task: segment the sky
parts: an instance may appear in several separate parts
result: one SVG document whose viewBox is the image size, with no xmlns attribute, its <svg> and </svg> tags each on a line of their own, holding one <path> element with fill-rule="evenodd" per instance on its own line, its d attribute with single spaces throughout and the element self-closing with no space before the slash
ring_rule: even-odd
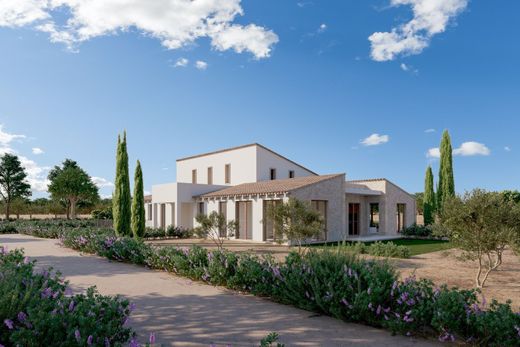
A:
<svg viewBox="0 0 520 347">
<path fill-rule="evenodd" d="M 459 193 L 478 187 L 490 190 L 520 189 L 520 50 L 517 20 L 520 4 L 517 0 L 487 1 L 463 0 L 189 0 L 1 0 L 0 7 L 0 153 L 17 153 L 27 169 L 35 197 L 45 196 L 48 170 L 68 157 L 77 161 L 94 179 L 104 197 L 112 194 L 115 169 L 115 148 L 118 134 L 126 130 L 132 173 L 138 158 L 143 166 L 145 190 L 151 191 L 151 185 L 175 181 L 175 158 L 255 142 L 264 145 L 321 174 L 346 172 L 348 179 L 387 177 L 411 193 L 423 190 L 425 168 L 429 165 L 438 173 L 438 148 L 443 129 L 448 129 L 453 139 L 456 188 Z"/>
</svg>

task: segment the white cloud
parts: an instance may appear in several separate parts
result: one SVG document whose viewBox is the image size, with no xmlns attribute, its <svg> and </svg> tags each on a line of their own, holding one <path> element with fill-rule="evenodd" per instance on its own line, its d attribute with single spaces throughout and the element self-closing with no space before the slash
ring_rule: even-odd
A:
<svg viewBox="0 0 520 347">
<path fill-rule="evenodd" d="M 321 24 L 318 30 L 319 33 L 322 33 L 326 31 L 328 27 L 324 22 L 323 24 Z"/>
<path fill-rule="evenodd" d="M 184 58 L 179 58 L 174 65 L 174 67 L 186 67 L 188 65 L 189 61 L 188 59 Z"/>
<path fill-rule="evenodd" d="M 512 149 L 508 146 L 505 146 L 504 149 L 505 151 L 510 152 L 511 150 Z"/>
<path fill-rule="evenodd" d="M 208 64 L 206 62 L 202 61 L 198 60 L 200 61 L 196 61 L 195 66 L 197 69 L 202 70 L 206 70 L 208 66 Z"/>
<path fill-rule="evenodd" d="M 99 188 L 114 187 L 114 184 L 106 179 L 101 177 L 97 177 L 93 176 L 91 178 L 95 185 Z"/>
<path fill-rule="evenodd" d="M 157 39 L 168 49 L 177 49 L 190 44 L 201 38 L 209 38 L 213 48 L 221 51 L 231 49 L 237 52 L 250 52 L 258 59 L 269 57 L 273 47 L 278 41 L 278 36 L 272 31 L 254 24 L 243 25 L 234 23 L 235 19 L 244 14 L 240 0 L 159 0 L 149 1 L 127 0 L 2 0 L 0 4 L 0 26 L 9 27 L 21 27 L 28 26 L 42 32 L 48 33 L 52 42 L 61 42 L 73 49 L 80 43 L 98 37 L 136 29 L 144 34 Z M 66 13 L 65 24 L 57 24 L 62 21 Z"/>
<path fill-rule="evenodd" d="M 427 157 L 432 158 L 440 158 L 440 150 L 437 146 L 437 148 L 432 148 L 427 151 Z"/>
<path fill-rule="evenodd" d="M 402 63 L 401 62 L 400 67 L 403 71 L 409 71 L 409 68 L 406 64 Z"/>
<path fill-rule="evenodd" d="M 432 128 L 428 128 L 430 129 L 427 129 L 423 132 L 428 133 L 435 133 L 436 131 L 436 129 Z"/>
<path fill-rule="evenodd" d="M 465 142 L 458 148 L 453 150 L 453 154 L 455 155 L 466 156 L 475 156 L 479 155 L 486 156 L 490 155 L 491 152 L 490 149 L 485 145 L 477 142 L 471 141 L 467 142 Z"/>
<path fill-rule="evenodd" d="M 0 124 L 0 145 L 4 146 L 3 147 L 7 146 L 13 141 L 17 139 L 23 139 L 27 137 L 24 135 L 20 135 L 7 133 L 3 131 L 3 124 Z M 1 7 L 3 5 L 0 5 L 0 9 Z"/>
<path fill-rule="evenodd" d="M 360 142 L 362 144 L 365 146 L 374 146 L 383 144 L 389 142 L 390 138 L 388 135 L 380 135 L 376 133 L 374 133 Z"/>
<path fill-rule="evenodd" d="M 374 61 L 386 61 L 393 60 L 400 55 L 409 55 L 421 53 L 430 43 L 432 37 L 437 34 L 444 32 L 449 22 L 464 10 L 467 6 L 469 0 L 391 0 L 391 6 L 408 5 L 412 7 L 413 17 L 410 21 L 393 28 L 390 32 L 375 32 L 369 38 L 371 45 L 371 56 Z"/>
<path fill-rule="evenodd" d="M 51 167 L 44 167 L 40 166 L 34 161 L 23 156 L 18 156 L 22 166 L 23 166 L 27 174 L 27 182 L 30 184 L 33 191 L 42 192 L 46 192 L 49 184 L 49 180 L 47 178 L 47 174 Z"/>
<path fill-rule="evenodd" d="M 32 153 L 36 155 L 39 155 L 44 153 L 44 152 L 41 148 L 37 147 L 33 147 L 35 148 L 32 148 Z"/>
<path fill-rule="evenodd" d="M 487 156 L 491 154 L 490 149 L 486 145 L 472 141 L 462 143 L 460 147 L 453 150 L 453 155 L 458 156 L 476 156 L 480 155 L 483 156 Z M 433 148 L 429 149 L 427 153 L 427 157 L 432 158 L 440 158 L 440 150 L 437 146 L 437 148 Z"/>
</svg>

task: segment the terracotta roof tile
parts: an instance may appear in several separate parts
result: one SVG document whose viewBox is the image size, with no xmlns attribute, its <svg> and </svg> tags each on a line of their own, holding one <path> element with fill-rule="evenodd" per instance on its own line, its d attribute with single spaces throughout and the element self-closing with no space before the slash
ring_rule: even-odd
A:
<svg viewBox="0 0 520 347">
<path fill-rule="evenodd" d="M 344 175 L 342 174 L 329 174 L 331 175 L 311 176 L 301 177 L 289 179 L 264 181 L 242 184 L 202 195 L 198 198 L 213 198 L 220 197 L 241 195 L 285 193 L 330 179 Z"/>
</svg>

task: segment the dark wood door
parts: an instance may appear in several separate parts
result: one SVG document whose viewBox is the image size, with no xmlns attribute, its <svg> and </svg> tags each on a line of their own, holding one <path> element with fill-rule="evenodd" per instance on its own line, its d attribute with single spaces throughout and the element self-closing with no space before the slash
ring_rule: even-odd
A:
<svg viewBox="0 0 520 347">
<path fill-rule="evenodd" d="M 350 203 L 348 209 L 349 209 L 348 214 L 349 222 L 348 227 L 348 231 L 349 235 L 359 235 L 359 226 L 360 204 L 358 203 Z"/>
</svg>

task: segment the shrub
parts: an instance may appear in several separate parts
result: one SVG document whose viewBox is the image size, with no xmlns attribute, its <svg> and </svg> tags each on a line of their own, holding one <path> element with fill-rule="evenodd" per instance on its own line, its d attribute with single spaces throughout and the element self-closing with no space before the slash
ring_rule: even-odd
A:
<svg viewBox="0 0 520 347">
<path fill-rule="evenodd" d="M 89 288 L 85 294 L 70 296 L 65 294 L 67 285 L 58 274 L 52 274 L 50 270 L 44 270 L 40 272 L 34 272 L 34 263 L 24 258 L 23 252 L 18 250 L 6 253 L 5 248 L 0 247 L 0 272 L 2 276 L 0 283 L 0 341 L 6 345 L 33 346 L 86 346 L 89 340 L 92 345 L 102 345 L 121 346 L 127 342 L 133 334 L 132 330 L 124 325 L 131 311 L 128 301 L 117 297 L 102 296 L 96 292 L 95 288 Z"/>
<path fill-rule="evenodd" d="M 397 245 L 392 242 L 381 242 L 377 241 L 379 242 L 369 243 L 357 242 L 353 244 L 347 244 L 339 246 L 341 250 L 354 254 L 367 254 L 375 256 L 385 257 L 404 258 L 408 258 L 411 256 L 411 252 L 409 248 L 401 245 Z"/>
<path fill-rule="evenodd" d="M 410 226 L 405 228 L 401 231 L 401 234 L 405 236 L 426 237 L 431 237 L 433 233 L 432 231 L 433 231 L 431 227 L 426 225 L 422 225 L 414 224 Z"/>
<path fill-rule="evenodd" d="M 437 334 L 441 340 L 469 340 L 478 345 L 503 346 L 517 346 L 519 341 L 520 313 L 512 312 L 510 303 L 501 304 L 493 303 L 487 311 L 479 306 L 475 290 L 461 290 L 444 286 L 437 288 L 429 280 L 416 280 L 413 276 L 400 282 L 394 268 L 385 261 L 360 259 L 341 248 L 334 250 L 316 250 L 303 254 L 292 252 L 280 263 L 270 256 L 261 257 L 246 253 L 235 253 L 225 250 L 209 251 L 201 247 L 183 248 L 169 246 L 154 248 L 128 237 L 116 238 L 112 234 L 94 233 L 87 231 L 77 231 L 63 234 L 63 243 L 81 251 L 88 251 L 114 259 L 142 264 L 208 283 L 267 297 L 275 301 L 296 306 L 304 309 L 329 315 L 346 321 L 359 322 L 389 329 L 393 332 L 409 335 L 414 334 Z M 396 245 L 354 245 L 344 247 L 371 249 L 383 249 L 382 254 Z"/>
</svg>

